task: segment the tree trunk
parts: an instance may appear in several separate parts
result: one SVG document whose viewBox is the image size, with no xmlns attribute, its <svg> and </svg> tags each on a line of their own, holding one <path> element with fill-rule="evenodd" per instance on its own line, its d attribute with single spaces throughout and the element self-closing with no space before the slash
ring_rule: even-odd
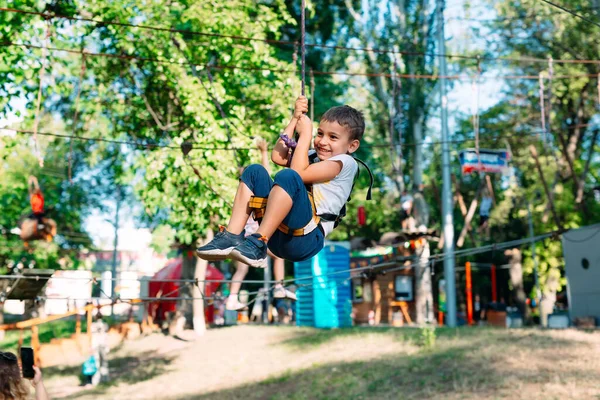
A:
<svg viewBox="0 0 600 400">
<path fill-rule="evenodd" d="M 416 292 L 416 322 L 420 325 L 434 321 L 432 285 L 429 257 L 430 259 L 430 251 L 429 244 L 426 240 L 424 247 L 421 248 L 420 254 L 418 254 L 418 262 L 415 268 L 415 276 L 416 280 L 415 284 Z"/>
<path fill-rule="evenodd" d="M 510 273 L 511 284 L 513 289 L 512 294 L 513 300 L 522 316 L 524 321 L 528 319 L 526 304 L 526 297 L 523 282 L 522 259 L 522 255 L 520 250 L 515 248 L 510 250 L 505 250 L 505 255 L 509 257 Z"/>
<path fill-rule="evenodd" d="M 423 116 L 421 110 L 419 110 L 419 114 L 417 117 L 413 126 L 413 139 L 415 144 L 413 151 L 414 151 L 413 168 L 413 181 L 412 183 L 414 188 L 419 188 L 422 183 L 423 169 L 423 146 L 419 144 L 423 142 Z"/>
<path fill-rule="evenodd" d="M 2 302 L 0 302 L 0 325 L 4 323 L 4 303 Z M 0 334 L 0 341 L 4 340 L 5 335 L 5 331 L 1 329 Z"/>
<path fill-rule="evenodd" d="M 200 336 L 204 335 L 206 328 L 205 314 L 204 311 L 205 300 L 204 300 L 206 271 L 207 270 L 208 262 L 201 259 L 197 261 L 194 276 L 198 283 L 198 285 L 194 285 L 192 293 L 194 298 L 193 303 L 193 328 L 196 335 Z M 213 240 L 214 234 L 212 229 L 208 229 L 205 244 Z"/>
<path fill-rule="evenodd" d="M 195 274 L 197 262 L 193 246 L 187 246 L 183 248 L 182 260 L 182 270 L 181 279 L 186 280 L 192 280 L 195 278 Z M 179 316 L 185 318 L 185 327 L 189 328 L 193 328 L 193 302 L 190 300 L 179 300 L 178 312 Z M 192 284 L 188 282 L 182 282 L 180 285 L 178 298 L 192 298 L 193 296 Z"/>
<path fill-rule="evenodd" d="M 548 327 L 548 315 L 552 314 L 553 312 L 556 300 L 556 294 L 559 283 L 560 273 L 556 268 L 552 268 L 548 273 L 545 281 L 542 299 L 540 302 L 540 322 L 543 327 Z"/>
</svg>

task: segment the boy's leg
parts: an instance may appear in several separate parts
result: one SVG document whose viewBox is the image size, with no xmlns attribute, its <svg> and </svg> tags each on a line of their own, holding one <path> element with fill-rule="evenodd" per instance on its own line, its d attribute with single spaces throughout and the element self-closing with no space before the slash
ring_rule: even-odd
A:
<svg viewBox="0 0 600 400">
<path fill-rule="evenodd" d="M 222 229 L 211 242 L 197 249 L 197 254 L 200 258 L 208 260 L 222 260 L 228 257 L 231 250 L 244 241 L 244 227 L 249 218 L 250 212 L 248 205 L 251 196 L 268 197 L 273 184 L 272 180 L 265 168 L 260 165 L 250 165 L 243 172 L 235 199 L 231 218 L 226 229 Z"/>
<path fill-rule="evenodd" d="M 236 271 L 232 278 L 230 294 L 227 300 L 225 309 L 230 310 L 234 310 L 236 311 L 245 308 L 247 305 L 240 302 L 239 301 L 238 297 L 242 282 L 247 274 L 248 270 L 248 265 L 244 264 L 240 262 L 236 262 Z"/>
<path fill-rule="evenodd" d="M 291 230 L 303 228 L 310 222 L 313 216 L 310 200 L 306 189 L 299 174 L 291 169 L 286 169 L 279 172 L 275 178 L 275 185 L 272 189 L 268 199 L 266 210 L 257 233 L 247 237 L 245 241 L 230 253 L 233 258 L 255 267 L 260 267 L 266 262 L 267 241 L 274 234 L 281 223 L 285 223 Z"/>
<path fill-rule="evenodd" d="M 274 278 L 277 282 L 274 287 L 273 296 L 275 298 L 288 298 L 295 301 L 297 299 L 295 294 L 291 291 L 284 287 L 283 283 L 284 277 L 284 260 L 278 257 L 272 256 L 273 264 L 273 268 Z"/>
</svg>

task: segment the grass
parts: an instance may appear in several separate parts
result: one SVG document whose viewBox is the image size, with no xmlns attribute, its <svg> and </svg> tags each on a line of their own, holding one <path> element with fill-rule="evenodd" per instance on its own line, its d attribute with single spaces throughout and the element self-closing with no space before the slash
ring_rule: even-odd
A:
<svg viewBox="0 0 600 400">
<path fill-rule="evenodd" d="M 531 330 L 514 331 L 476 328 L 448 329 L 436 329 L 434 342 L 422 343 L 423 331 L 418 329 L 350 328 L 351 329 L 303 331 L 285 343 L 293 352 L 319 348 L 326 352 L 327 343 L 338 338 L 354 338 L 353 345 L 359 345 L 362 335 L 374 335 L 418 345 L 418 350 L 410 354 L 387 355 L 374 360 L 349 362 L 323 363 L 300 371 L 289 371 L 262 381 L 190 398 L 199 400 L 212 399 L 268 399 L 273 400 L 330 399 L 517 399 L 591 398 L 589 393 L 595 393 L 594 398 L 600 398 L 600 385 L 595 377 L 600 373 L 598 363 L 593 360 L 600 356 L 599 341 L 589 346 L 585 340 L 565 338 L 547 331 Z M 582 331 L 576 335 L 586 335 Z"/>
</svg>

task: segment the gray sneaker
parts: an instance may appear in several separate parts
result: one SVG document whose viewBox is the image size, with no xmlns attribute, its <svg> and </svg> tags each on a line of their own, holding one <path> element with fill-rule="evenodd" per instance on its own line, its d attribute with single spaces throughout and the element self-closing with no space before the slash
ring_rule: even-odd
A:
<svg viewBox="0 0 600 400">
<path fill-rule="evenodd" d="M 210 261 L 217 261 L 226 259 L 235 247 L 244 242 L 244 236 L 245 232 L 243 230 L 238 236 L 229 232 L 223 226 L 219 226 L 220 230 L 215 236 L 212 241 L 205 245 L 197 248 L 196 253 L 199 258 Z"/>
</svg>

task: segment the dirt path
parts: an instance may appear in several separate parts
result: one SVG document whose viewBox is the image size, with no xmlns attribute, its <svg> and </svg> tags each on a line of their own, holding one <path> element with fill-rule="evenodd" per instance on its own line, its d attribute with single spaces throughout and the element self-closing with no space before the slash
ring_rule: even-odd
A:
<svg viewBox="0 0 600 400">
<path fill-rule="evenodd" d="M 128 343 L 111 354 L 111 373 L 115 381 L 109 386 L 87 389 L 78 386 L 78 379 L 74 377 L 79 368 L 50 371 L 47 385 L 53 399 L 239 399 L 314 399 L 360 398 L 379 399 L 415 398 L 454 399 L 500 398 L 505 399 L 593 399 L 600 395 L 600 333 L 565 331 L 467 329 L 438 331 L 437 344 L 428 349 L 419 346 L 420 331 L 407 329 L 361 329 L 322 331 L 289 327 L 240 326 L 211 330 L 203 337 L 190 342 L 160 335 L 153 335 Z"/>
<path fill-rule="evenodd" d="M 308 350 L 296 348 L 292 341 L 310 332 L 305 329 L 285 327 L 241 326 L 207 331 L 205 336 L 189 342 L 157 334 L 128 343 L 110 356 L 111 373 L 117 377 L 117 383 L 107 388 L 85 389 L 78 386 L 78 377 L 68 375 L 70 369 L 62 370 L 61 376 L 53 376 L 46 383 L 53 399 L 75 398 L 80 399 L 95 399 L 99 398 L 114 399 L 165 399 L 166 395 L 173 398 L 184 398 L 189 395 L 206 393 L 266 379 L 272 376 L 332 362 L 337 362 L 372 359 L 385 354 L 411 353 L 417 350 L 415 346 L 369 333 L 337 338 L 327 344 L 326 349 L 318 348 Z M 80 366 L 74 366 L 70 371 L 77 373 Z M 161 388 L 161 393 L 157 393 L 157 388 Z"/>
</svg>

